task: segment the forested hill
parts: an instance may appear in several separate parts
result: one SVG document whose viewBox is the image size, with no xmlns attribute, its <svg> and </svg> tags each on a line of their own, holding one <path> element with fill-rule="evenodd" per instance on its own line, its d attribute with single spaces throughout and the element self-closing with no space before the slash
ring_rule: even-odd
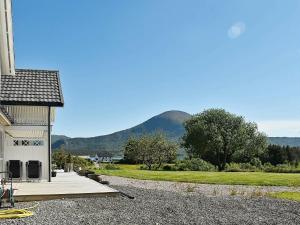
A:
<svg viewBox="0 0 300 225">
<path fill-rule="evenodd" d="M 184 121 L 185 121 L 191 117 L 191 115 L 185 112 L 179 111 L 167 111 L 152 118 L 132 128 L 107 135 L 88 138 L 69 138 L 65 136 L 61 135 L 53 135 L 52 140 L 52 147 L 54 150 L 62 148 L 75 154 L 93 154 L 97 152 L 111 152 L 114 156 L 122 155 L 121 151 L 123 146 L 130 136 L 139 136 L 143 134 L 147 134 L 156 132 L 160 131 L 166 134 L 169 139 L 177 141 L 182 137 L 185 131 L 183 125 Z"/>
<path fill-rule="evenodd" d="M 284 146 L 288 145 L 292 147 L 300 147 L 300 137 L 269 137 L 269 143 L 272 144 L 280 145 Z"/>
</svg>

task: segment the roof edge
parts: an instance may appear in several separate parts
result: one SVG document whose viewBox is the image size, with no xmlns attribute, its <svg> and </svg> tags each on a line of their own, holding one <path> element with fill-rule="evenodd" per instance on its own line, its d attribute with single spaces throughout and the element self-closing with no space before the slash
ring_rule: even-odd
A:
<svg viewBox="0 0 300 225">
<path fill-rule="evenodd" d="M 62 102 L 38 102 L 22 101 L 1 101 L 0 104 L 3 105 L 11 105 L 28 106 L 44 106 L 59 107 L 63 107 L 64 105 L 64 103 Z"/>
</svg>

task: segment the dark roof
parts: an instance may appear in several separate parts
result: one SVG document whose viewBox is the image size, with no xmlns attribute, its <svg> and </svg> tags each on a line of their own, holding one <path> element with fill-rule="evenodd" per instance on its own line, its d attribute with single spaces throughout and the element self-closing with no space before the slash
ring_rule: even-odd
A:
<svg viewBox="0 0 300 225">
<path fill-rule="evenodd" d="M 1 93 L 0 100 L 2 105 L 24 105 L 47 106 L 63 106 L 64 104 L 60 81 L 59 78 L 59 71 L 40 70 L 16 69 L 16 75 L 1 75 Z"/>
</svg>

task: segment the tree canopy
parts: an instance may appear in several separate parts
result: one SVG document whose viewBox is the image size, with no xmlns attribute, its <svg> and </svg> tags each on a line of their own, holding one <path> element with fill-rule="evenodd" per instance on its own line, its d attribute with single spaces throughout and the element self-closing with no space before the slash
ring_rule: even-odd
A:
<svg viewBox="0 0 300 225">
<path fill-rule="evenodd" d="M 258 156 L 264 153 L 267 147 L 267 137 L 262 133 L 258 132 L 256 123 L 246 122 L 243 117 L 232 114 L 222 109 L 210 109 L 195 115 L 185 123 L 186 133 L 183 138 L 183 145 L 187 150 L 188 154 L 192 157 L 199 157 L 210 162 L 218 167 L 219 170 L 224 170 L 226 163 L 235 162 L 248 162 L 253 158 Z"/>
<path fill-rule="evenodd" d="M 146 165 L 150 171 L 155 163 L 159 167 L 164 163 L 170 162 L 176 159 L 176 156 L 178 148 L 177 144 L 167 140 L 164 135 L 160 134 L 155 134 L 153 135 L 146 135 L 139 137 L 133 137 L 129 139 L 125 146 L 124 157 L 126 161 L 133 161 L 136 163 L 142 163 Z"/>
</svg>

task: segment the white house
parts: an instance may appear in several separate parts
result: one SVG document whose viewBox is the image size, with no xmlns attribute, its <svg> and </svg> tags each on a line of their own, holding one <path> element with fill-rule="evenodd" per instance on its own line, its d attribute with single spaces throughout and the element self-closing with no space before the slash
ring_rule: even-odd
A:
<svg viewBox="0 0 300 225">
<path fill-rule="evenodd" d="M 51 130 L 55 117 L 55 108 L 64 106 L 63 98 L 58 71 L 50 70 L 15 69 L 15 64 L 12 22 L 12 6 L 11 0 L 0 0 L 0 74 L 1 78 L 0 103 L 0 171 L 10 171 L 12 178 L 20 181 L 33 180 L 40 180 L 51 181 Z"/>
</svg>

